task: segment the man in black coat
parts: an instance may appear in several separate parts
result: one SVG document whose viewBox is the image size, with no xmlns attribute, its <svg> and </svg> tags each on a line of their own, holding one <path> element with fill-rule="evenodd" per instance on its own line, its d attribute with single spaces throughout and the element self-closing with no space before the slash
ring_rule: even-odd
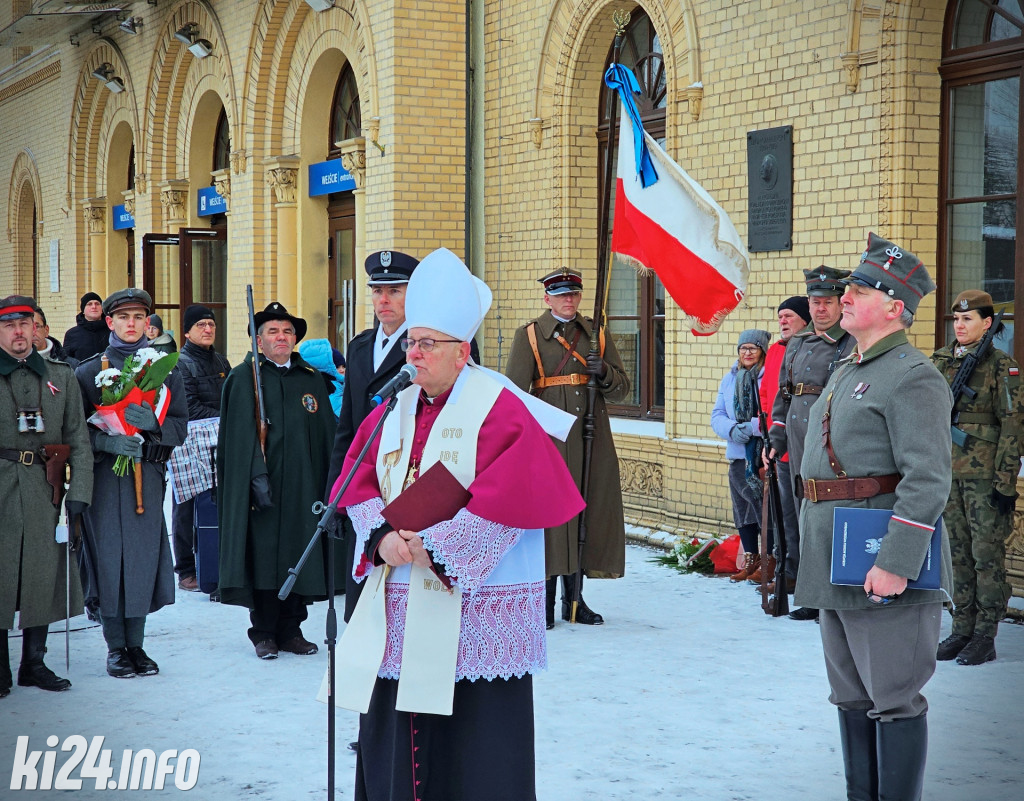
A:
<svg viewBox="0 0 1024 801">
<path fill-rule="evenodd" d="M 212 309 L 195 303 L 185 310 L 183 320 L 185 342 L 181 349 L 177 368 L 182 377 L 188 402 L 189 421 L 219 418 L 222 386 L 231 368 L 226 357 L 215 351 L 216 323 Z M 172 512 L 172 540 L 179 588 L 189 591 L 198 591 L 194 545 L 195 534 L 194 517 L 195 497 L 174 504 Z"/>
<path fill-rule="evenodd" d="M 65 355 L 78 360 L 80 362 L 104 351 L 109 343 L 110 330 L 105 320 L 100 296 L 94 292 L 87 292 L 80 300 L 80 313 L 76 318 L 76 325 L 65 333 L 63 344 Z"/>
<path fill-rule="evenodd" d="M 349 344 L 346 360 L 346 378 L 341 409 L 330 464 L 325 493 L 329 501 L 330 492 L 341 471 L 345 456 L 359 426 L 372 409 L 369 398 L 396 375 L 406 360 L 399 341 L 406 335 L 405 302 L 406 285 L 419 260 L 398 251 L 381 251 L 370 254 L 363 264 L 368 275 L 367 284 L 371 291 L 375 318 L 374 326 L 358 334 Z M 345 621 L 350 618 L 362 586 L 354 581 L 351 571 L 355 539 L 351 525 L 345 517 L 343 547 L 345 578 Z M 335 564 L 341 567 L 341 558 Z"/>
</svg>

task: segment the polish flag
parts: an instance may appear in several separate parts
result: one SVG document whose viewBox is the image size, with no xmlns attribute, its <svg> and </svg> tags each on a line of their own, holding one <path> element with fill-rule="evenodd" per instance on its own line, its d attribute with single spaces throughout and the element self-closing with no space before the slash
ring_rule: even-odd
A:
<svg viewBox="0 0 1024 801">
<path fill-rule="evenodd" d="M 716 332 L 724 319 L 744 298 L 749 268 L 746 249 L 728 216 L 709 194 L 678 165 L 642 127 L 637 109 L 629 93 L 610 81 L 622 98 L 614 218 L 611 250 L 638 271 L 654 270 L 668 293 L 690 319 L 691 330 L 697 335 L 709 335 Z M 631 72 L 621 67 L 616 78 L 634 77 Z"/>
</svg>

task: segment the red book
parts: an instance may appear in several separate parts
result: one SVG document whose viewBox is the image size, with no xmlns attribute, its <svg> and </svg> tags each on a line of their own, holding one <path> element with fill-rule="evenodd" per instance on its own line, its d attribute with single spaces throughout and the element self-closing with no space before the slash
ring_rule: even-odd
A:
<svg viewBox="0 0 1024 801">
<path fill-rule="evenodd" d="M 382 510 L 382 516 L 396 530 L 405 530 L 417 532 L 443 521 L 451 519 L 468 504 L 471 495 L 439 460 L 415 480 L 413 484 Z"/>
</svg>

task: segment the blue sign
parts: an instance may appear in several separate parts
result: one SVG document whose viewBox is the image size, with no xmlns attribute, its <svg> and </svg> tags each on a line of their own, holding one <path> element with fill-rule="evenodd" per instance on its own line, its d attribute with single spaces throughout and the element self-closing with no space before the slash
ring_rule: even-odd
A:
<svg viewBox="0 0 1024 801">
<path fill-rule="evenodd" d="M 198 205 L 198 216 L 209 216 L 228 212 L 226 200 L 217 191 L 213 186 L 200 188 L 197 193 Z"/>
<path fill-rule="evenodd" d="M 113 230 L 122 230 L 133 229 L 135 226 L 135 220 L 133 215 L 127 211 L 124 205 L 114 205 L 112 209 L 113 223 Z"/>
<path fill-rule="evenodd" d="M 355 179 L 345 170 L 340 159 L 335 159 L 309 165 L 308 171 L 309 185 L 309 197 L 356 189 Z"/>
</svg>

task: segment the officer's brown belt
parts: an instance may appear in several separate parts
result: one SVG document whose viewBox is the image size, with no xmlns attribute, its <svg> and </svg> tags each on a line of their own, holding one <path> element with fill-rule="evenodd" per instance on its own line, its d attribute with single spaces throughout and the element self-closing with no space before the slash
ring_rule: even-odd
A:
<svg viewBox="0 0 1024 801">
<path fill-rule="evenodd" d="M 44 460 L 39 453 L 32 451 L 22 451 L 11 449 L 0 449 L 0 458 L 29 466 L 35 464 L 44 465 Z"/>
<path fill-rule="evenodd" d="M 531 386 L 531 390 L 538 390 L 545 389 L 552 386 L 579 385 L 583 385 L 587 383 L 589 375 L 575 373 L 570 375 L 552 376 L 534 380 Z"/>
<path fill-rule="evenodd" d="M 787 385 L 788 394 L 792 396 L 809 395 L 820 395 L 825 387 L 803 383 L 799 383 L 794 385 Z"/>
<path fill-rule="evenodd" d="M 889 475 L 855 478 L 845 478 L 830 480 L 804 480 L 802 484 L 803 488 L 803 498 L 810 502 L 865 499 L 881 494 L 893 493 L 901 477 L 898 473 Z"/>
</svg>

